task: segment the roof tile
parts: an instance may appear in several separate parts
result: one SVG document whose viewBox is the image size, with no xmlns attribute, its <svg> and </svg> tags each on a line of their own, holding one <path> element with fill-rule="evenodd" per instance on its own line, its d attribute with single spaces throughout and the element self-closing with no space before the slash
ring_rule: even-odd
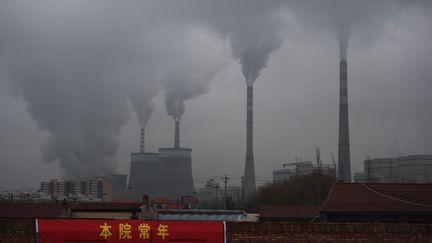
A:
<svg viewBox="0 0 432 243">
<path fill-rule="evenodd" d="M 432 213 L 432 184 L 390 183 L 369 183 L 365 184 L 361 183 L 335 183 L 321 212 L 425 212 Z"/>
</svg>

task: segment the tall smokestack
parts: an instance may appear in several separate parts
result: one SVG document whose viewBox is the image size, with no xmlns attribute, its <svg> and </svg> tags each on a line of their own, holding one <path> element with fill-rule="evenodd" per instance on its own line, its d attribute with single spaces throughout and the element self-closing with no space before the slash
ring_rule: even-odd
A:
<svg viewBox="0 0 432 243">
<path fill-rule="evenodd" d="M 339 118 L 339 133 L 338 156 L 338 180 L 346 182 L 351 182 L 350 157 L 349 131 L 348 106 L 347 80 L 347 61 L 342 59 L 340 62 L 340 95 Z"/>
<path fill-rule="evenodd" d="M 179 119 L 175 119 L 175 133 L 174 148 L 176 148 L 176 149 L 180 148 L 180 121 Z"/>
<path fill-rule="evenodd" d="M 245 165 L 244 182 L 244 189 L 243 187 L 245 199 L 253 192 L 254 192 L 256 188 L 255 181 L 254 156 L 253 151 L 253 85 L 249 84 L 247 86 L 247 116 L 246 151 Z"/>
<path fill-rule="evenodd" d="M 140 153 L 145 153 L 145 130 L 143 126 L 140 131 Z"/>
</svg>

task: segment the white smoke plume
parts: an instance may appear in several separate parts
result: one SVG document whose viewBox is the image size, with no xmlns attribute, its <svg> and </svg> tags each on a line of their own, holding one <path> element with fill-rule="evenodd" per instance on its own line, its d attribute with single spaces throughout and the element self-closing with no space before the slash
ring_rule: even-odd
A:
<svg viewBox="0 0 432 243">
<path fill-rule="evenodd" d="M 165 60 L 166 68 L 160 76 L 160 81 L 165 90 L 165 104 L 168 115 L 172 116 L 174 120 L 180 120 L 185 111 L 185 102 L 208 91 L 208 87 L 210 82 L 221 69 L 227 64 L 225 47 L 222 42 L 211 33 L 201 29 L 191 28 L 182 33 L 177 33 L 176 44 L 181 46 L 181 48 L 171 49 L 167 44 L 168 52 L 170 55 L 169 60 Z"/>
<path fill-rule="evenodd" d="M 151 113 L 148 104 L 155 91 L 153 80 L 147 72 L 137 71 L 146 68 L 154 55 L 143 40 L 143 35 L 149 27 L 142 24 L 147 22 L 143 16 L 146 4 L 119 5 L 109 1 L 62 1 L 44 0 L 39 2 L 27 1 L 7 1 L 0 4 L 1 35 L 0 33 L 0 56 L 7 66 L 13 92 L 25 100 L 28 112 L 46 136 L 46 140 L 41 146 L 42 159 L 48 163 L 57 163 L 67 177 L 76 177 L 105 175 L 116 172 L 116 153 L 118 149 L 117 137 L 121 128 L 131 118 L 127 105 L 127 98 L 131 100 L 142 125 L 146 123 Z"/>
<path fill-rule="evenodd" d="M 238 60 L 241 65 L 243 75 L 248 85 L 252 85 L 266 66 L 271 53 L 278 49 L 283 43 L 285 31 L 288 26 L 280 16 L 283 1 L 262 1 L 258 0 L 238 1 L 223 0 L 219 1 L 206 0 L 208 1 L 202 1 L 202 8 L 195 11 L 202 12 L 204 16 L 202 17 L 206 23 L 228 39 L 231 47 L 233 57 Z"/>
<path fill-rule="evenodd" d="M 44 160 L 50 163 L 57 162 L 67 176 L 85 176 L 106 174 L 115 172 L 116 166 L 115 156 L 118 147 L 117 136 L 121 128 L 131 118 L 127 103 L 129 98 L 142 126 L 146 124 L 152 112 L 151 100 L 158 90 L 158 81 L 165 90 L 167 113 L 179 120 L 184 112 L 185 102 L 208 91 L 209 83 L 225 65 L 227 53 L 225 46 L 231 47 L 231 55 L 241 63 L 243 74 L 249 85 L 253 84 L 267 64 L 270 55 L 282 45 L 287 24 L 280 16 L 285 9 L 295 15 L 304 28 L 313 28 L 333 32 L 340 40 L 341 56 L 346 58 L 348 40 L 373 39 L 383 31 L 383 24 L 388 17 L 401 12 L 413 3 L 430 3 L 430 1 L 375 0 L 289 0 L 199 0 L 169 1 L 151 0 L 122 2 L 109 0 L 99 1 L 77 0 L 71 1 L 49 0 L 0 1 L 0 60 L 7 65 L 7 71 L 15 93 L 27 103 L 27 110 L 39 127 L 47 135 L 41 150 Z M 222 42 L 228 40 L 229 44 Z"/>
<path fill-rule="evenodd" d="M 301 0 L 292 0 L 287 2 L 287 6 L 305 28 L 312 29 L 330 31 L 338 41 L 341 60 L 346 60 L 348 55 L 348 49 L 350 40 L 354 39 L 360 43 L 370 43 L 385 35 L 385 24 L 393 17 L 402 13 L 409 8 L 417 4 L 424 5 L 428 1 L 418 0 L 409 1 L 397 0 L 382 0 L 378 1 L 372 0 L 364 0 L 360 1 L 354 0 L 326 0 L 328 1 L 312 0 L 305 1 Z"/>
<path fill-rule="evenodd" d="M 135 112 L 141 128 L 145 128 L 152 114 L 154 109 L 154 105 L 151 100 L 157 95 L 159 88 L 156 79 L 152 72 L 141 66 L 134 67 L 124 68 L 119 75 L 119 79 L 123 79 L 127 85 L 128 89 L 128 96 L 131 103 L 132 107 Z"/>
</svg>

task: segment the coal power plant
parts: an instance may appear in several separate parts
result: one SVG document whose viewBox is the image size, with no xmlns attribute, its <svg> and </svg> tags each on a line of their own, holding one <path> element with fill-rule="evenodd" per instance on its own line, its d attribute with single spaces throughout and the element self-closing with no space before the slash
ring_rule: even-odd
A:
<svg viewBox="0 0 432 243">
<path fill-rule="evenodd" d="M 340 60 L 339 69 L 340 67 L 340 78 L 339 117 L 339 132 L 338 155 L 338 170 L 337 177 L 339 181 L 347 182 L 351 182 L 350 154 L 349 133 L 348 103 L 347 78 L 347 63 L 346 58 Z"/>
<path fill-rule="evenodd" d="M 152 198 L 162 196 L 174 200 L 179 198 L 184 195 L 191 195 L 194 191 L 192 172 L 191 159 L 192 150 L 188 148 L 180 148 L 180 120 L 175 118 L 175 125 L 174 148 L 160 148 L 157 153 L 146 153 L 144 147 L 144 129 L 141 130 L 140 153 L 131 153 L 131 159 L 129 183 L 128 187 L 130 199 L 141 200 L 143 194 L 147 194 Z"/>
</svg>

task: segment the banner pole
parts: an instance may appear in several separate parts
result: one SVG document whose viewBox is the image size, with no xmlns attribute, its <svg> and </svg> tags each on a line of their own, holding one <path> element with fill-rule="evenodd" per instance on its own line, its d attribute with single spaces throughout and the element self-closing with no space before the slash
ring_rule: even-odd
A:
<svg viewBox="0 0 432 243">
<path fill-rule="evenodd" d="M 223 228 L 224 228 L 223 233 L 224 235 L 223 234 L 224 243 L 227 243 L 227 238 L 226 225 L 226 221 L 223 221 Z"/>
<path fill-rule="evenodd" d="M 36 217 L 35 222 L 35 243 L 38 243 L 38 220 Z"/>
</svg>

